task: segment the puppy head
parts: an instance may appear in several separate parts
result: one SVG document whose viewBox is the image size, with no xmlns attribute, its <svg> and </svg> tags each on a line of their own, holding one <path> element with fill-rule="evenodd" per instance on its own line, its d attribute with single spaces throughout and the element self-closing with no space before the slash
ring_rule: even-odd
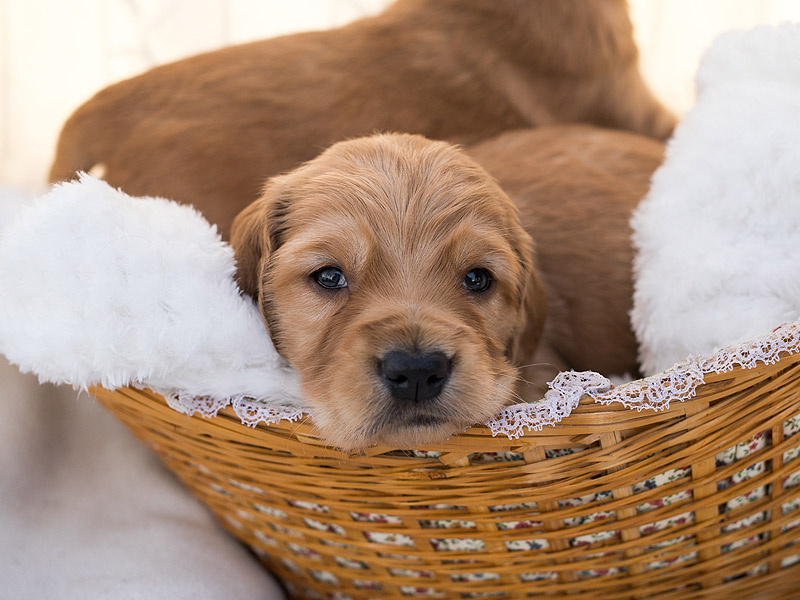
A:
<svg viewBox="0 0 800 600">
<path fill-rule="evenodd" d="M 512 401 L 516 372 L 512 364 L 530 359 L 543 326 L 544 295 L 533 265 L 533 243 L 520 225 L 514 206 L 486 172 L 457 148 L 414 135 L 381 135 L 338 143 L 299 169 L 268 181 L 263 196 L 237 216 L 232 232 L 240 286 L 258 302 L 276 348 L 299 372 L 304 393 L 323 438 L 342 449 L 355 450 L 376 443 L 405 447 L 440 441 L 470 425 L 485 420 Z"/>
</svg>

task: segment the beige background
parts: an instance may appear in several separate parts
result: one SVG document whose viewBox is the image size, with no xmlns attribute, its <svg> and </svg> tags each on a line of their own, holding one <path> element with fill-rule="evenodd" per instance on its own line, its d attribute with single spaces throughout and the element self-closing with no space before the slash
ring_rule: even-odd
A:
<svg viewBox="0 0 800 600">
<path fill-rule="evenodd" d="M 160 63 L 224 45 L 304 30 L 332 27 L 380 10 L 390 0 L 68 0 L 0 0 L 0 183 L 30 186 L 43 183 L 59 127 L 69 113 L 98 89 Z M 785 20 L 800 20 L 800 0 L 630 0 L 631 11 L 640 47 L 643 71 L 659 97 L 679 114 L 692 105 L 693 77 L 700 54 L 720 31 L 766 23 L 773 24 Z"/>
</svg>

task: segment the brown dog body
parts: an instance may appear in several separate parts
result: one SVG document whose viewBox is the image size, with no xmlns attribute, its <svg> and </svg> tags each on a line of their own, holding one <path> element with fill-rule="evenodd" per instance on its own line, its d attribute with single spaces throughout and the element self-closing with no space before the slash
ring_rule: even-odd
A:
<svg viewBox="0 0 800 600">
<path fill-rule="evenodd" d="M 636 350 L 627 315 L 631 302 L 631 253 L 628 220 L 662 154 L 662 144 L 636 135 L 573 125 L 507 133 L 470 151 L 507 189 L 520 210 L 477 163 L 451 145 L 411 135 L 382 135 L 340 142 L 297 170 L 270 180 L 262 197 L 237 216 L 232 235 L 242 288 L 257 300 L 277 348 L 299 372 L 306 398 L 314 408 L 315 421 L 330 442 L 343 448 L 359 448 L 374 442 L 416 446 L 435 441 L 493 415 L 503 406 L 521 398 L 537 400 L 536 389 L 519 384 L 519 366 L 525 379 L 543 374 L 523 367 L 535 362 L 537 344 L 555 358 L 557 366 L 614 372 L 635 370 Z"/>
<path fill-rule="evenodd" d="M 227 236 L 234 216 L 257 197 L 266 177 L 294 168 L 337 140 L 382 131 L 405 131 L 460 143 L 472 143 L 510 129 L 568 122 L 590 122 L 662 139 L 672 131 L 674 119 L 650 94 L 638 73 L 636 52 L 625 0 L 401 0 L 381 14 L 336 30 L 295 35 L 220 50 L 166 65 L 101 91 L 70 118 L 61 134 L 51 175 L 53 181 L 71 178 L 76 170 L 88 170 L 101 162 L 107 181 L 131 194 L 164 196 L 194 205 Z"/>
<path fill-rule="evenodd" d="M 648 191 L 651 174 L 663 161 L 663 143 L 630 133 L 579 126 L 558 126 L 507 133 L 473 147 L 468 151 L 498 182 L 519 209 L 523 226 L 534 239 L 537 249 L 537 264 L 547 297 L 546 326 L 534 367 L 524 370 L 525 379 L 540 384 L 564 369 L 593 370 L 608 375 L 638 373 L 636 341 L 630 325 L 629 314 L 632 304 L 632 273 L 633 253 L 629 221 L 635 207 Z"/>
</svg>

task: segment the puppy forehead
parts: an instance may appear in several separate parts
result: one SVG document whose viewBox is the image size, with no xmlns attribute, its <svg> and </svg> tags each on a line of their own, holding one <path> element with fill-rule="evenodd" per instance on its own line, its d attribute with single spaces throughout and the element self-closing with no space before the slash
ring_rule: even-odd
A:
<svg viewBox="0 0 800 600">
<path fill-rule="evenodd" d="M 366 235 L 385 245 L 392 245 L 401 241 L 407 246 L 413 246 L 424 240 L 441 240 L 452 232 L 471 230 L 484 233 L 505 231 L 513 224 L 514 214 L 509 201 L 490 186 L 476 185 L 448 178 L 443 181 L 404 181 L 400 178 L 396 181 L 369 171 L 365 176 L 344 182 L 335 174 L 318 178 L 294 199 L 289 209 L 291 214 L 287 227 L 294 228 L 296 233 L 313 229 L 322 237 L 352 233 Z"/>
<path fill-rule="evenodd" d="M 440 260 L 445 256 L 460 267 L 492 257 L 495 263 L 514 261 L 511 243 L 517 222 L 514 206 L 487 173 L 459 150 L 443 142 L 432 142 L 418 136 L 384 135 L 337 144 L 286 180 L 291 199 L 287 206 L 286 233 L 287 250 L 296 255 L 328 255 L 342 263 L 361 264 L 372 254 L 379 253 L 397 266 L 410 266 Z"/>
<path fill-rule="evenodd" d="M 321 178 L 308 187 L 290 208 L 294 220 L 298 223 L 336 223 L 353 227 L 366 226 L 380 232 L 394 231 L 399 232 L 434 226 L 452 225 L 469 220 L 475 223 L 498 224 L 504 219 L 506 207 L 480 190 L 464 185 L 446 185 L 435 182 L 427 182 L 423 189 L 420 184 L 400 181 L 395 185 L 388 181 L 369 181 L 365 178 L 345 185 L 340 181 L 327 182 Z M 374 173 L 369 173 L 373 179 L 377 179 Z"/>
<path fill-rule="evenodd" d="M 458 219 L 470 213 L 487 220 L 508 218 L 510 202 L 492 179 L 479 165 L 458 149 L 446 143 L 428 140 L 420 136 L 403 134 L 387 134 L 337 143 L 291 176 L 293 200 L 291 210 L 301 220 L 311 220 L 326 215 L 332 218 L 373 219 L 372 225 L 382 227 L 391 225 L 420 227 L 432 218 L 436 221 L 449 217 Z"/>
<path fill-rule="evenodd" d="M 505 253 L 510 247 L 507 236 L 509 229 L 508 220 L 498 207 L 492 206 L 492 210 L 485 210 L 489 202 L 473 199 L 453 199 L 440 195 L 427 202 L 410 202 L 398 195 L 389 202 L 366 194 L 355 197 L 350 193 L 348 200 L 321 198 L 298 203 L 293 207 L 287 240 L 293 247 L 332 252 L 342 251 L 346 246 L 352 252 L 362 256 L 371 249 L 380 249 L 399 258 L 414 255 L 418 258 L 436 254 L 438 249 L 465 256 Z"/>
<path fill-rule="evenodd" d="M 332 263 L 348 267 L 359 267 L 374 259 L 382 259 L 387 266 L 399 267 L 403 265 L 421 267 L 427 264 L 431 266 L 465 268 L 475 266 L 489 267 L 516 276 L 517 254 L 500 229 L 494 223 L 487 223 L 468 214 L 458 221 L 452 220 L 446 224 L 431 225 L 430 221 L 415 226 L 413 232 L 403 232 L 402 226 L 386 227 L 386 223 L 378 224 L 368 215 L 343 215 L 335 213 L 329 218 L 294 226 L 291 234 L 279 253 L 293 256 L 297 266 L 302 265 L 306 268 Z"/>
</svg>

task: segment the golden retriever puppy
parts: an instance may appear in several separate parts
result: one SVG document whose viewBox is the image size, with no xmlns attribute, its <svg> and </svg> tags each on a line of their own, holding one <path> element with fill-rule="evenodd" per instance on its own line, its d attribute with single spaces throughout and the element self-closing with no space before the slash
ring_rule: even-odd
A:
<svg viewBox="0 0 800 600">
<path fill-rule="evenodd" d="M 241 288 L 256 299 L 277 349 L 299 372 L 305 397 L 314 408 L 315 421 L 328 442 L 345 449 L 356 449 L 377 443 L 406 447 L 435 442 L 487 418 L 518 398 L 519 367 L 531 364 L 543 330 L 567 366 L 591 367 L 595 357 L 598 368 L 635 367 L 635 347 L 628 347 L 627 311 L 630 305 L 630 253 L 626 215 L 646 189 L 647 173 L 655 164 L 661 145 L 634 135 L 561 128 L 510 134 L 474 149 L 475 156 L 485 159 L 522 202 L 519 211 L 485 170 L 455 146 L 410 134 L 380 135 L 338 143 L 298 169 L 268 181 L 262 196 L 235 219 L 232 234 Z M 552 293 L 556 303 L 545 327 L 545 292 Z M 630 158 L 640 144 L 649 161 Z M 607 186 L 614 179 L 620 184 L 619 200 Z M 606 234 L 599 221 L 621 230 Z M 537 255 L 531 240 L 542 234 Z M 603 353 L 614 351 L 622 356 L 607 360 Z M 562 334 L 575 338 L 562 344 L 556 337 Z M 585 152 L 570 149 L 586 141 Z M 599 342 L 597 351 L 583 346 Z"/>
<path fill-rule="evenodd" d="M 414 135 L 381 135 L 338 143 L 298 169 L 268 181 L 262 197 L 244 210 L 234 221 L 231 241 L 237 257 L 240 286 L 258 302 L 277 350 L 299 371 L 304 395 L 314 410 L 315 422 L 330 443 L 349 450 L 380 442 L 412 447 L 441 439 L 491 415 L 512 399 L 517 376 L 513 364 L 528 361 L 540 335 L 544 316 L 544 295 L 534 264 L 532 240 L 521 226 L 514 205 L 485 171 L 454 146 Z"/>
<path fill-rule="evenodd" d="M 660 138 L 670 135 L 675 119 L 653 98 L 638 73 L 636 49 L 625 0 L 399 0 L 383 13 L 335 30 L 293 35 L 219 50 L 165 65 L 101 91 L 73 114 L 62 130 L 50 176 L 53 181 L 71 178 L 74 172 L 102 164 L 107 181 L 134 195 L 161 195 L 195 206 L 227 236 L 234 216 L 257 197 L 266 177 L 292 169 L 336 141 L 379 131 L 403 131 L 460 143 L 474 143 L 510 129 L 568 122 L 589 122 Z"/>
</svg>

